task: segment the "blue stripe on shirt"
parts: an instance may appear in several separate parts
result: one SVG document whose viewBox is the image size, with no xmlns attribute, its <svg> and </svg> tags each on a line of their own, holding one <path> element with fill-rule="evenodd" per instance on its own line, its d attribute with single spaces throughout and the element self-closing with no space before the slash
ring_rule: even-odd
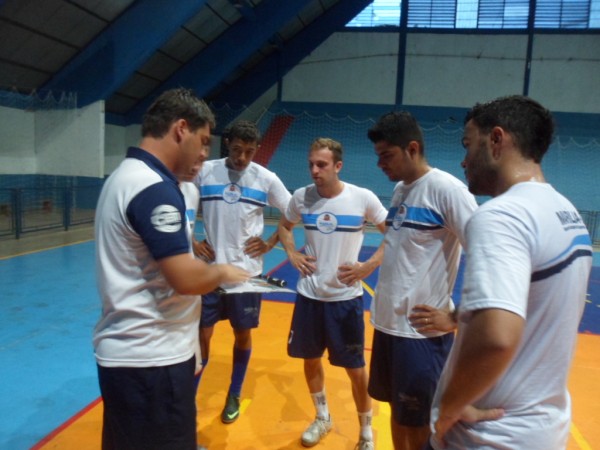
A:
<svg viewBox="0 0 600 450">
<path fill-rule="evenodd" d="M 238 186 L 241 191 L 241 196 L 239 201 L 254 204 L 261 206 L 266 206 L 267 204 L 268 197 L 266 192 L 251 188 Z M 201 185 L 200 190 L 202 201 L 208 201 L 223 200 L 223 191 L 230 185 Z"/>
<path fill-rule="evenodd" d="M 337 221 L 337 225 L 335 231 L 340 232 L 357 232 L 362 230 L 365 221 L 363 216 L 349 215 L 335 215 L 330 213 Z M 317 219 L 327 213 L 325 212 L 317 214 L 302 214 L 302 221 L 306 230 L 317 230 Z"/>
<path fill-rule="evenodd" d="M 552 266 L 542 270 L 532 273 L 531 278 L 532 282 L 543 280 L 548 278 L 554 275 L 559 273 L 567 267 L 577 259 L 581 257 L 593 257 L 592 249 L 577 249 L 570 254 L 567 258 L 556 264 Z"/>
</svg>

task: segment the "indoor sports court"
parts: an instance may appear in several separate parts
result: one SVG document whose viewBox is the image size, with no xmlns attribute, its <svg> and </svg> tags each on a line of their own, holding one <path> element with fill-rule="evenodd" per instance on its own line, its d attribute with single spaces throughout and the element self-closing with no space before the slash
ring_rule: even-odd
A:
<svg viewBox="0 0 600 450">
<path fill-rule="evenodd" d="M 306 155 L 310 144 L 318 136 L 341 141 L 345 157 L 340 180 L 370 189 L 388 208 L 394 186 L 377 166 L 377 158 L 366 132 L 384 113 L 406 109 L 417 118 L 424 135 L 428 163 L 465 182 L 463 137 L 465 114 L 476 104 L 513 94 L 533 97 L 551 111 L 555 121 L 555 136 L 542 165 L 546 180 L 573 203 L 589 231 L 593 245 L 593 266 L 569 382 L 573 414 L 567 450 L 600 450 L 600 182 L 600 0 L 207 0 L 176 2 L 155 0 L 0 0 L 0 411 L 0 449 L 100 450 L 103 408 L 91 335 L 101 313 L 95 273 L 93 225 L 99 194 L 108 176 L 119 166 L 128 147 L 139 145 L 144 112 L 162 92 L 179 87 L 189 88 L 206 101 L 215 116 L 209 159 L 223 158 L 226 132 L 234 120 L 254 121 L 263 138 L 253 161 L 276 173 L 290 193 L 311 182 Z M 241 398 L 241 418 L 231 425 L 221 423 L 220 414 L 229 383 L 233 338 L 229 325 L 222 321 L 215 328 L 210 359 L 196 398 L 198 443 L 212 450 L 268 450 L 301 449 L 300 435 L 315 413 L 305 382 L 302 361 L 287 356 L 286 347 L 295 295 L 275 292 L 264 297 L 259 327 L 253 334 L 253 351 Z M 316 448 L 354 450 L 359 427 L 347 373 L 325 363 L 326 387 L 334 428 Z M 293 290 L 298 277 L 279 244 L 265 256 L 264 273 L 285 280 Z M 373 402 L 373 429 L 378 450 L 393 449 L 388 405 Z M 368 227 L 360 259 L 373 253 L 382 239 L 376 229 Z M 368 307 L 377 283 L 377 271 L 362 283 Z M 273 231 L 280 213 L 267 206 L 265 237 Z M 370 361 L 373 329 L 366 312 L 366 362 Z M 195 225 L 195 237 L 205 237 L 201 215 Z M 460 271 L 453 298 L 460 302 L 462 277 Z M 294 230 L 298 246 L 304 241 L 299 225 Z M 480 206 L 489 198 L 477 195 Z"/>
<path fill-rule="evenodd" d="M 19 245 L 4 246 L 0 263 L 0 281 L 3 287 L 1 314 L 0 369 L 3 382 L 0 386 L 0 407 L 6 412 L 0 424 L 0 449 L 99 449 L 102 423 L 102 407 L 91 343 L 91 332 L 99 313 L 94 274 L 94 244 L 89 227 L 67 232 L 23 238 Z M 203 378 L 197 398 L 198 416 L 198 442 L 212 449 L 260 450 L 265 449 L 302 449 L 298 436 L 313 416 L 313 407 L 305 385 L 301 360 L 291 359 L 286 355 L 286 343 L 291 318 L 293 295 L 271 293 L 263 303 L 260 326 L 255 333 L 253 355 L 242 394 L 240 418 L 232 425 L 221 424 L 220 415 L 229 381 L 222 373 L 228 373 L 233 339 L 228 323 L 222 322 L 216 326 L 211 359 Z M 596 381 L 600 373 L 600 254 L 595 252 L 593 273 L 569 384 L 573 405 L 573 417 L 568 450 L 587 450 L 600 448 L 600 432 L 596 422 L 600 410 L 598 404 L 600 389 Z M 354 449 L 358 428 L 349 384 L 345 371 L 326 365 L 326 382 L 334 428 L 317 448 Z M 384 449 L 392 448 L 389 424 L 390 413 L 388 405 L 375 402 L 373 424 L 377 448 Z M 287 262 L 282 248 L 278 246 L 266 256 L 268 274 L 290 281 L 289 286 L 294 286 L 297 275 Z M 381 239 L 376 231 L 370 231 L 366 236 L 361 259 L 375 249 Z M 370 300 L 374 282 L 375 273 L 365 283 L 365 298 Z M 373 328 L 367 322 L 367 360 Z M 202 223 L 197 225 L 196 237 L 203 238 Z M 302 235 L 297 228 L 296 243 L 302 244 Z"/>
</svg>

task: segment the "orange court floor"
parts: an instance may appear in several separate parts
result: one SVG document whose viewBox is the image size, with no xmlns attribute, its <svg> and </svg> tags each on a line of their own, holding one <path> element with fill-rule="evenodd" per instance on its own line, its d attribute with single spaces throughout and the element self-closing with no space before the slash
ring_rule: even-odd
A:
<svg viewBox="0 0 600 450">
<path fill-rule="evenodd" d="M 228 425 L 221 423 L 220 416 L 229 383 L 233 337 L 228 322 L 220 322 L 215 328 L 215 334 L 211 344 L 211 358 L 203 376 L 197 397 L 198 415 L 198 443 L 214 450 L 302 449 L 299 437 L 314 415 L 314 408 L 304 380 L 302 360 L 289 358 L 286 353 L 286 342 L 293 304 L 274 301 L 264 301 L 260 326 L 253 334 L 253 352 L 242 394 L 241 415 L 237 421 Z M 600 335 L 580 334 L 569 384 L 573 402 L 573 416 L 568 450 L 587 450 L 600 448 L 599 406 L 600 392 Z M 348 379 L 344 370 L 331 366 L 325 361 L 326 390 L 334 425 L 332 431 L 314 448 L 354 450 L 358 437 L 359 427 Z M 34 449 L 99 449 L 102 423 L 102 401 L 98 399 L 35 446 Z M 379 450 L 392 449 L 390 429 L 390 411 L 388 405 L 374 401 L 373 408 L 374 415 L 373 424 L 376 446 Z M 368 321 L 368 312 L 365 316 L 366 325 L 367 361 L 370 357 L 370 346 L 373 330 Z"/>
</svg>

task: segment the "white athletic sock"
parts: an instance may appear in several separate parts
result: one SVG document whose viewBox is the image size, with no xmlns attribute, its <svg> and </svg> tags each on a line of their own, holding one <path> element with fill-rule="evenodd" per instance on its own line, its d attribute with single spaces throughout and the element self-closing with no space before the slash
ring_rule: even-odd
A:
<svg viewBox="0 0 600 450">
<path fill-rule="evenodd" d="M 360 438 L 367 440 L 373 440 L 372 423 L 372 410 L 365 412 L 358 412 L 358 415 L 360 427 Z"/>
<path fill-rule="evenodd" d="M 316 414 L 318 418 L 325 419 L 329 419 L 329 413 L 327 401 L 325 393 L 325 388 L 323 391 L 315 393 L 311 393 L 311 396 L 316 409 Z"/>
</svg>

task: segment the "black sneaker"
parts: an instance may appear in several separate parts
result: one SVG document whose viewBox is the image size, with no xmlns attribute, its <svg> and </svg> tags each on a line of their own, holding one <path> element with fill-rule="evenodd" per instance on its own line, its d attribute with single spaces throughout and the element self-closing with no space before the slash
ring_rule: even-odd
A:
<svg viewBox="0 0 600 450">
<path fill-rule="evenodd" d="M 226 403 L 221 415 L 221 419 L 223 423 L 228 424 L 232 423 L 238 419 L 240 412 L 239 410 L 240 402 L 239 396 L 234 396 L 233 394 L 229 393 L 226 400 Z"/>
</svg>

